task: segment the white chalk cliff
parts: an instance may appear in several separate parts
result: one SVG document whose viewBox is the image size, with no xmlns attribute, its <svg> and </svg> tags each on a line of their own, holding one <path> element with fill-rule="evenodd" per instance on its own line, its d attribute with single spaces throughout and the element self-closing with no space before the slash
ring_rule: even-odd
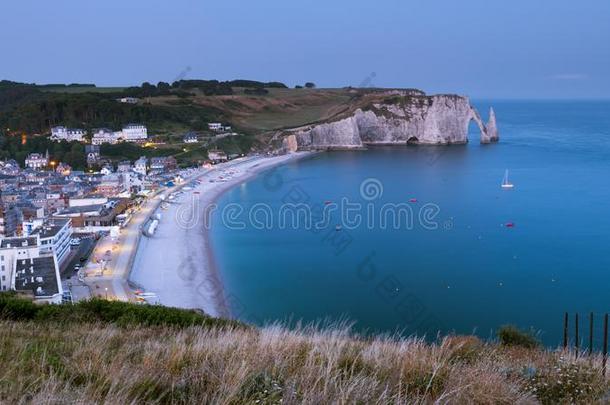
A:
<svg viewBox="0 0 610 405">
<path fill-rule="evenodd" d="M 468 142 L 468 126 L 472 119 L 476 122 L 481 132 L 480 143 L 489 143 L 498 141 L 499 137 L 494 110 L 490 110 L 489 121 L 485 124 L 476 110 L 470 103 L 467 97 L 452 95 L 439 95 L 409 94 L 394 94 L 365 106 L 356 109 L 349 115 L 332 122 L 322 123 L 294 129 L 288 132 L 284 144 L 289 150 L 296 150 L 361 148 L 368 145 L 417 144 L 462 144 Z"/>
</svg>

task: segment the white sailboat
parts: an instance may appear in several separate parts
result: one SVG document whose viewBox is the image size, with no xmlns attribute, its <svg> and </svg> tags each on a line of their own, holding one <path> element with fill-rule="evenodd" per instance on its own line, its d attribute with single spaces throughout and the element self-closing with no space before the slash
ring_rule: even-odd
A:
<svg viewBox="0 0 610 405">
<path fill-rule="evenodd" d="M 513 188 L 514 186 L 513 184 L 509 182 L 508 175 L 509 174 L 508 169 L 507 169 L 504 176 L 503 181 L 501 185 L 502 188 Z"/>
</svg>

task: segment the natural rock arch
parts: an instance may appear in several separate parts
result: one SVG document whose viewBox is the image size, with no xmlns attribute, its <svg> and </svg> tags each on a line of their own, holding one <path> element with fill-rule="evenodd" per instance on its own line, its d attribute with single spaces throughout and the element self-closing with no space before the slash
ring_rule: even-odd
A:
<svg viewBox="0 0 610 405">
<path fill-rule="evenodd" d="M 480 130 L 480 143 L 496 142 L 499 138 L 494 110 L 490 110 L 489 121 L 484 123 L 478 112 L 470 103 L 467 97 L 455 95 L 441 95 L 427 96 L 421 95 L 399 96 L 389 99 L 377 99 L 361 108 L 356 108 L 352 113 L 335 120 L 311 124 L 281 132 L 281 136 L 293 135 L 293 138 L 285 139 L 283 145 L 285 150 L 317 150 L 362 148 L 368 145 L 388 145 L 431 144 L 438 145 L 463 144 L 468 142 L 469 124 L 474 120 Z"/>
<path fill-rule="evenodd" d="M 480 142 L 484 144 L 498 141 L 499 137 L 494 109 L 490 108 L 488 124 L 484 123 L 478 111 L 473 107 L 471 107 L 471 120 L 474 120 L 478 126 L 480 130 L 481 134 Z"/>
</svg>

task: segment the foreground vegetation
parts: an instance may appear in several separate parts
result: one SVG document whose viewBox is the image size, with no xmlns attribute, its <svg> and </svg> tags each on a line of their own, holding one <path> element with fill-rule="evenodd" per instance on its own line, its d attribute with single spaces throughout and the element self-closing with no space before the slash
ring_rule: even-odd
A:
<svg viewBox="0 0 610 405">
<path fill-rule="evenodd" d="M 419 338 L 402 339 L 387 337 L 364 339 L 351 335 L 346 327 L 286 329 L 278 325 L 258 329 L 230 321 L 214 320 L 197 312 L 99 301 L 63 307 L 37 307 L 5 297 L 0 299 L 0 403 L 215 403 L 224 404 L 357 403 L 378 404 L 401 403 L 586 403 L 602 401 L 608 389 L 607 381 L 600 376 L 600 359 L 576 358 L 573 353 L 548 352 L 535 346 L 521 347 L 512 334 L 506 343 L 485 343 L 474 337 L 451 336 L 430 344 Z"/>
<path fill-rule="evenodd" d="M 18 321 L 53 322 L 67 324 L 90 323 L 94 322 L 111 323 L 121 326 L 132 326 L 136 325 L 147 326 L 185 327 L 196 325 L 210 327 L 221 327 L 228 326 L 238 328 L 245 328 L 246 326 L 240 322 L 211 317 L 198 311 L 173 308 L 158 306 L 136 305 L 124 302 L 96 299 L 85 301 L 72 305 L 37 305 L 29 300 L 23 299 L 11 293 L 1 293 L 0 298 L 0 319 Z"/>
</svg>

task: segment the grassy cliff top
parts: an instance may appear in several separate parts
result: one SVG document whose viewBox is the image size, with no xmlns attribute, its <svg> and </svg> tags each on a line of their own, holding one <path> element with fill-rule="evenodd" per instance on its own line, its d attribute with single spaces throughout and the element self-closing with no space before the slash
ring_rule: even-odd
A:
<svg viewBox="0 0 610 405">
<path fill-rule="evenodd" d="M 603 399 L 609 384 L 600 375 L 600 359 L 575 358 L 574 354 L 542 350 L 517 339 L 503 339 L 504 344 L 483 342 L 472 336 L 446 337 L 430 344 L 419 338 L 400 339 L 389 337 L 363 339 L 353 335 L 345 327 L 286 329 L 280 326 L 271 326 L 260 329 L 230 321 L 216 320 L 195 312 L 98 301 L 72 306 L 32 308 L 30 304 L 4 297 L 0 301 L 0 403 L 218 403 L 222 404 L 359 403 L 384 404 L 395 403 L 589 403 Z"/>
<path fill-rule="evenodd" d="M 155 86 L 145 83 L 140 87 L 118 88 L 100 88 L 87 84 L 57 85 L 39 85 L 0 81 L 0 129 L 7 129 L 12 133 L 48 133 L 51 126 L 62 125 L 90 129 L 98 127 L 118 128 L 129 122 L 140 122 L 148 125 L 151 132 L 179 132 L 189 130 L 206 130 L 208 122 L 224 122 L 249 135 L 253 135 L 337 119 L 351 113 L 356 109 L 400 95 L 417 98 L 425 97 L 423 92 L 413 89 L 338 88 L 334 89 L 301 88 L 291 89 L 277 83 L 264 83 L 239 80 L 230 82 L 204 81 L 193 80 Z M 116 99 L 127 96 L 137 97 L 139 101 L 135 104 L 120 103 Z M 250 83 L 259 87 L 238 87 Z"/>
</svg>

